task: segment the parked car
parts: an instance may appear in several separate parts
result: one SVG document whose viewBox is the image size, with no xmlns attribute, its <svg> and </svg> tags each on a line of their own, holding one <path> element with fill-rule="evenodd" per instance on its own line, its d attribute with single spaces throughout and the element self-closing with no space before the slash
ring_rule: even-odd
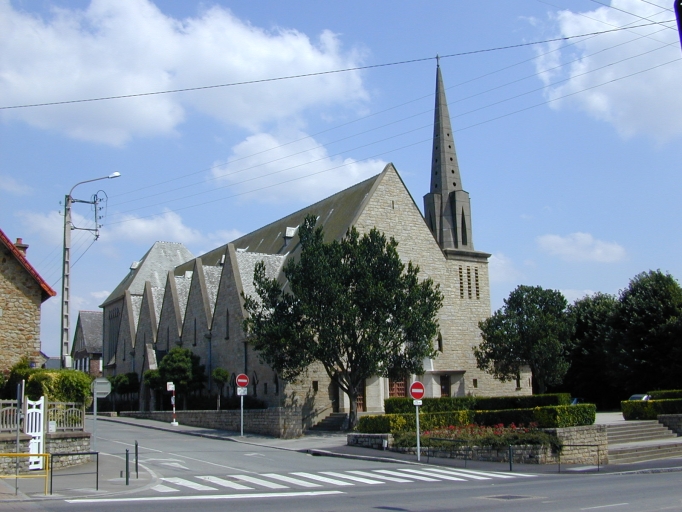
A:
<svg viewBox="0 0 682 512">
<path fill-rule="evenodd" d="M 650 395 L 646 394 L 635 394 L 629 397 L 627 401 L 646 401 L 651 399 Z"/>
<path fill-rule="evenodd" d="M 584 403 L 584 398 L 575 397 L 571 399 L 570 405 L 576 405 Z"/>
</svg>

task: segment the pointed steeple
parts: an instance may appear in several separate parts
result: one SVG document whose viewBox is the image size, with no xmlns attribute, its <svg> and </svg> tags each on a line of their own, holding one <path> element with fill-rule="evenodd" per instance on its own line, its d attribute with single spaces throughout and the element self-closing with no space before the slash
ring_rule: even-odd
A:
<svg viewBox="0 0 682 512">
<path fill-rule="evenodd" d="M 438 59 L 436 82 L 436 91 L 430 192 L 424 196 L 424 209 L 426 221 L 434 236 L 442 249 L 474 251 L 472 232 L 469 194 L 463 190 L 443 81 Z"/>
</svg>

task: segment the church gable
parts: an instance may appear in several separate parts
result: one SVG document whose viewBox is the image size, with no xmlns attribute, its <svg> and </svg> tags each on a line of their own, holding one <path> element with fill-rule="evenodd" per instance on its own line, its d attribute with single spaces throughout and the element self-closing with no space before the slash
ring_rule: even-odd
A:
<svg viewBox="0 0 682 512">
<path fill-rule="evenodd" d="M 166 353 L 180 342 L 180 327 L 182 319 L 180 313 L 180 309 L 177 296 L 176 282 L 172 271 L 169 271 L 167 277 L 159 319 L 156 340 L 156 349 L 161 352 Z"/>
</svg>

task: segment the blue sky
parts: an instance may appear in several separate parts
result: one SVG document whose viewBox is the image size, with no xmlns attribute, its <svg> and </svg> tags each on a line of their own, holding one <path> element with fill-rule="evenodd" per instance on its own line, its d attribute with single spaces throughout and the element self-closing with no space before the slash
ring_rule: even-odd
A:
<svg viewBox="0 0 682 512">
<path fill-rule="evenodd" d="M 617 293 L 638 272 L 659 268 L 682 277 L 680 254 L 682 97 L 682 52 L 673 22 L 569 40 L 490 51 L 485 50 L 674 19 L 669 0 L 561 0 L 377 2 L 190 2 L 135 0 L 60 1 L 0 0 L 0 107 L 126 95 L 231 83 L 422 59 L 416 62 L 311 77 L 167 94 L 38 107 L 0 109 L 0 226 L 10 238 L 22 237 L 29 245 L 28 258 L 51 285 L 60 290 L 62 222 L 59 202 L 76 182 L 120 172 L 123 177 L 77 187 L 73 197 L 84 199 L 103 189 L 109 197 L 100 239 L 92 245 L 88 232 L 74 232 L 72 330 L 78 309 L 95 309 L 155 240 L 181 241 L 197 255 L 373 175 L 393 161 L 420 207 L 428 188 L 435 80 L 435 55 L 469 54 L 441 58 L 464 188 L 471 194 L 475 247 L 491 254 L 492 305 L 495 310 L 516 285 L 527 284 L 562 290 L 570 300 L 595 291 Z M 43 304 L 42 347 L 50 356 L 59 352 L 59 297 Z M 88 205 L 75 205 L 75 219 L 83 227 L 92 221 Z"/>
</svg>

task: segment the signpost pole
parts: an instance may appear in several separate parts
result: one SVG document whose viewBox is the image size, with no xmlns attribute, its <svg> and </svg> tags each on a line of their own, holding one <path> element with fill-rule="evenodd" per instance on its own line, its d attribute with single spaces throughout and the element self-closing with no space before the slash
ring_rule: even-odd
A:
<svg viewBox="0 0 682 512">
<path fill-rule="evenodd" d="M 244 407 L 243 409 L 244 401 L 244 395 L 241 395 L 240 398 L 240 436 L 242 437 L 244 436 L 243 429 L 243 415 Z"/>
<path fill-rule="evenodd" d="M 241 374 L 237 375 L 235 381 L 237 385 L 237 393 L 240 398 L 240 436 L 243 437 L 244 423 L 244 397 L 248 391 L 249 377 L 245 374 Z"/>
<path fill-rule="evenodd" d="M 420 462 L 420 456 L 421 452 L 420 447 L 420 434 L 419 413 L 419 405 L 415 405 L 416 411 L 416 424 L 417 446 L 417 461 Z"/>
<path fill-rule="evenodd" d="M 97 452 L 97 412 L 98 400 L 97 391 L 95 390 L 93 398 L 93 451 Z"/>
<path fill-rule="evenodd" d="M 171 398 L 172 404 L 172 408 L 173 418 L 171 424 L 171 425 L 175 426 L 179 425 L 178 424 L 176 417 L 176 398 L 175 387 L 173 387 L 172 394 L 172 400 Z"/>
</svg>

